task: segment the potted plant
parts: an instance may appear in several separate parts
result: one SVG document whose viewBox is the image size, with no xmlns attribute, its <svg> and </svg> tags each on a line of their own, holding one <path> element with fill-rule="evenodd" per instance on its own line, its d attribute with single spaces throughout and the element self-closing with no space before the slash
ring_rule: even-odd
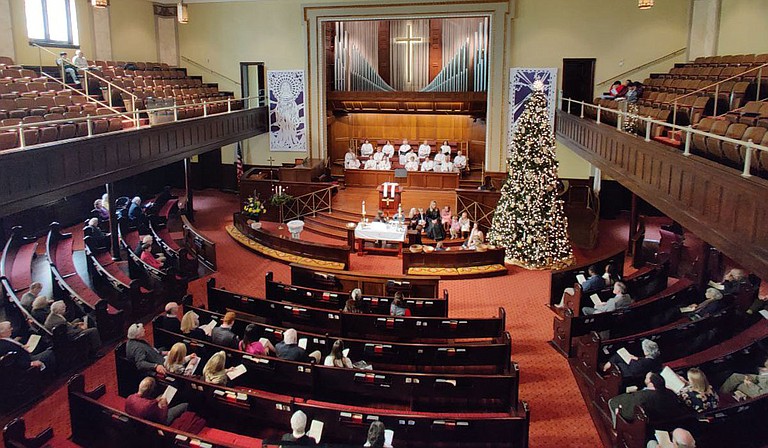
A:
<svg viewBox="0 0 768 448">
<path fill-rule="evenodd" d="M 258 196 L 250 196 L 247 200 L 243 207 L 243 214 L 250 219 L 254 221 L 258 222 L 261 214 L 267 212 L 264 203 L 260 200 Z"/>
</svg>

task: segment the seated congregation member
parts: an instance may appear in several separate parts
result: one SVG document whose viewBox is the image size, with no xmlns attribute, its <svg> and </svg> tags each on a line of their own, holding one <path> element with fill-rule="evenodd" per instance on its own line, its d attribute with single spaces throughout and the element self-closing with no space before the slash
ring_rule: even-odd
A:
<svg viewBox="0 0 768 448">
<path fill-rule="evenodd" d="M 452 217 L 451 208 L 449 205 L 445 205 L 441 211 L 441 222 L 446 232 L 449 232 Z"/>
<path fill-rule="evenodd" d="M 385 213 L 381 210 L 378 210 L 376 215 L 373 220 L 373 222 L 380 222 L 384 223 L 388 222 L 388 220 L 384 214 Z"/>
<path fill-rule="evenodd" d="M 724 277 L 723 281 L 720 283 L 709 281 L 708 285 L 721 291 L 725 295 L 734 295 L 739 293 L 742 288 L 749 287 L 749 281 L 744 270 L 740 269 L 731 269 Z"/>
<path fill-rule="evenodd" d="M 462 249 L 469 250 L 475 250 L 479 244 L 482 244 L 484 240 L 484 236 L 483 232 L 479 228 L 477 221 L 472 225 L 472 229 L 469 233 L 465 241 L 462 245 Z"/>
<path fill-rule="evenodd" d="M 275 346 L 277 357 L 286 360 L 302 362 L 314 362 L 319 363 L 321 355 L 319 351 L 315 351 L 308 355 L 305 349 L 304 349 L 298 345 L 298 336 L 295 329 L 292 328 L 285 331 L 283 337 L 283 341 L 280 342 Z"/>
<path fill-rule="evenodd" d="M 188 311 L 183 315 L 180 326 L 181 333 L 186 335 L 189 337 L 194 339 L 207 340 L 208 336 L 203 328 L 200 327 L 199 316 L 193 311 Z"/>
<path fill-rule="evenodd" d="M 456 156 L 453 160 L 454 170 L 459 171 L 461 171 L 467 168 L 467 160 L 466 156 L 462 155 L 462 150 L 458 150 Z"/>
<path fill-rule="evenodd" d="M 717 408 L 719 403 L 719 396 L 711 386 L 704 372 L 697 368 L 692 368 L 687 371 L 687 380 L 682 380 L 687 384 L 677 394 L 686 406 L 699 413 L 713 410 Z"/>
<path fill-rule="evenodd" d="M 153 372 L 162 375 L 166 374 L 164 355 L 145 340 L 146 332 L 142 323 L 134 323 L 129 328 L 127 334 L 128 342 L 127 340 L 125 351 L 127 359 L 133 362 L 137 370 L 144 373 L 149 374 Z"/>
<path fill-rule="evenodd" d="M 436 201 L 431 201 L 429 207 L 425 213 L 426 221 L 426 229 L 425 229 L 427 236 L 436 241 L 440 241 L 445 239 L 445 231 L 442 224 L 442 220 L 440 211 L 437 205 Z"/>
<path fill-rule="evenodd" d="M 454 215 L 453 215 L 451 219 L 451 220 L 449 228 L 450 234 L 450 239 L 456 239 L 460 237 L 461 231 L 461 225 L 460 225 L 458 216 Z"/>
<path fill-rule="evenodd" d="M 614 283 L 619 280 L 619 276 L 615 274 L 615 267 L 613 263 L 607 263 L 602 277 L 604 281 L 606 287 L 613 286 Z M 583 290 L 583 284 L 582 287 Z"/>
<path fill-rule="evenodd" d="M 375 421 L 371 423 L 368 431 L 364 447 L 379 448 L 385 448 L 385 426 L 383 422 L 379 421 Z"/>
<path fill-rule="evenodd" d="M 381 160 L 376 163 L 376 169 L 379 170 L 389 170 L 393 167 L 391 167 L 390 159 L 387 157 L 383 157 Z"/>
<path fill-rule="evenodd" d="M 473 227 L 471 222 L 468 216 L 467 212 L 463 212 L 459 220 L 461 236 L 463 238 L 468 238 L 472 229 L 477 227 L 477 224 Z"/>
<path fill-rule="evenodd" d="M 676 428 L 671 435 L 672 444 L 672 448 L 695 448 L 696 444 L 695 440 L 690 432 L 684 429 L 680 428 Z M 660 446 L 656 440 L 650 440 L 645 448 L 659 448 Z"/>
<path fill-rule="evenodd" d="M 154 378 L 150 377 L 146 377 L 140 383 L 137 393 L 130 395 L 125 402 L 125 412 L 132 416 L 164 425 L 170 425 L 188 409 L 188 403 L 181 403 L 169 408 L 167 400 L 163 396 L 155 397 L 154 391 L 156 383 Z"/>
<path fill-rule="evenodd" d="M 343 354 L 344 349 L 344 345 L 342 340 L 336 340 L 333 345 L 331 351 L 329 355 L 325 357 L 324 361 L 324 365 L 327 366 L 349 368 L 353 368 L 351 360 Z"/>
<path fill-rule="evenodd" d="M 31 354 L 27 351 L 27 346 L 12 338 L 13 330 L 12 324 L 7 321 L 0 321 L 0 359 L 13 351 L 17 354 L 13 359 L 14 362 L 10 365 L 5 365 L 5 367 L 13 367 L 21 371 L 25 371 L 30 368 L 36 368 L 42 370 L 49 369 L 52 373 L 56 367 L 55 355 L 50 347 L 43 349 L 43 344 L 38 344 L 38 348 Z"/>
<path fill-rule="evenodd" d="M 642 406 L 651 422 L 668 420 L 683 416 L 688 412 L 684 405 L 679 401 L 676 394 L 667 388 L 664 378 L 657 373 L 649 372 L 645 376 L 644 382 L 645 386 L 642 390 L 621 394 L 610 399 L 608 403 L 613 419 L 613 425 L 615 429 L 617 411 L 625 420 L 634 421 L 635 407 Z"/>
<path fill-rule="evenodd" d="M 360 150 L 360 154 L 363 156 L 370 156 L 373 154 L 374 150 L 373 146 L 369 141 L 367 138 L 361 146 Z"/>
<path fill-rule="evenodd" d="M 662 367 L 658 359 L 660 355 L 659 347 L 657 343 L 648 339 L 642 339 L 641 345 L 644 356 L 640 358 L 632 355 L 628 364 L 617 354 L 612 355 L 609 361 L 603 367 L 604 372 L 608 371 L 615 364 L 620 371 L 623 378 L 631 380 L 632 379 L 641 378 L 649 372 L 657 373 L 661 371 Z"/>
<path fill-rule="evenodd" d="M 377 169 L 377 162 L 373 158 L 369 158 L 365 163 L 363 168 L 366 170 L 373 170 Z"/>
<path fill-rule="evenodd" d="M 392 303 L 390 307 L 390 315 L 395 316 L 410 316 L 411 314 L 410 310 L 405 306 L 403 299 L 402 292 L 396 292 Z"/>
<path fill-rule="evenodd" d="M 175 302 L 170 302 L 165 305 L 165 314 L 160 318 L 156 321 L 161 327 L 167 331 L 175 333 L 181 333 L 181 323 L 178 316 L 178 311 L 179 305 Z"/>
<path fill-rule="evenodd" d="M 405 163 L 405 156 L 409 153 L 411 152 L 411 147 L 409 144 L 407 139 L 404 139 L 398 150 L 399 159 L 399 163 L 402 165 L 406 164 Z"/>
<path fill-rule="evenodd" d="M 211 342 L 214 344 L 225 347 L 236 349 L 239 345 L 239 338 L 232 330 L 236 317 L 236 313 L 229 311 L 224 316 L 221 325 L 218 327 L 213 328 L 211 336 Z"/>
<path fill-rule="evenodd" d="M 419 159 L 423 159 L 422 160 L 426 159 L 430 156 L 431 152 L 431 148 L 426 139 L 420 146 L 419 145 L 417 156 L 418 154 Z"/>
<path fill-rule="evenodd" d="M 697 315 L 702 316 L 718 312 L 724 307 L 726 303 L 723 299 L 723 295 L 718 289 L 710 287 L 705 292 L 705 300 L 698 304 L 692 304 L 693 309 L 692 311 Z"/>
<path fill-rule="evenodd" d="M 613 82 L 608 92 L 604 93 L 600 98 L 607 99 L 612 99 L 623 96 L 627 88 L 618 80 Z"/>
<path fill-rule="evenodd" d="M 448 143 L 448 141 L 444 141 L 441 147 L 440 148 L 440 152 L 438 153 L 445 155 L 450 155 L 451 153 L 451 147 Z"/>
<path fill-rule="evenodd" d="M 50 312 L 50 308 L 51 302 L 47 296 L 41 296 L 36 297 L 32 304 L 31 315 L 37 322 L 42 323 L 46 322 L 47 317 Z"/>
<path fill-rule="evenodd" d="M 345 154 L 344 165 L 345 169 L 359 169 L 361 164 L 360 160 L 357 157 L 355 153 L 353 148 L 349 148 L 348 152 Z"/>
<path fill-rule="evenodd" d="M 89 352 L 92 357 L 96 357 L 101 344 L 100 334 L 96 328 L 88 328 L 86 323 L 79 320 L 68 322 L 65 317 L 66 313 L 66 304 L 62 301 L 57 301 L 51 304 L 50 312 L 45 321 L 45 327 L 52 332 L 54 328 L 60 325 L 66 325 L 68 339 L 73 340 L 80 337 L 85 338 L 89 344 Z"/>
<path fill-rule="evenodd" d="M 107 251 L 110 249 L 111 245 L 109 234 L 105 234 L 99 227 L 99 219 L 94 217 L 94 218 L 89 219 L 85 232 L 89 237 L 89 241 L 91 241 L 89 248 L 94 251 L 101 248 L 101 251 Z"/>
<path fill-rule="evenodd" d="M 591 265 L 588 269 L 588 276 L 589 276 L 583 284 L 581 284 L 582 291 L 584 294 L 588 294 L 599 291 L 605 288 L 606 283 L 604 278 L 598 274 L 596 265 Z"/>
<path fill-rule="evenodd" d="M 173 345 L 168 353 L 164 365 L 167 372 L 178 374 L 183 374 L 186 367 L 190 360 L 198 356 L 194 353 L 187 355 L 187 349 L 185 343 L 178 342 Z"/>
<path fill-rule="evenodd" d="M 141 207 L 142 202 L 140 197 L 136 196 L 131 201 L 128 212 L 128 217 L 134 225 L 141 225 L 145 223 L 146 217 L 143 210 L 142 205 Z"/>
<path fill-rule="evenodd" d="M 581 312 L 585 315 L 598 314 L 616 311 L 616 310 L 628 308 L 632 302 L 631 296 L 626 293 L 626 285 L 622 282 L 617 282 L 614 284 L 613 291 L 614 297 L 593 307 L 584 307 Z"/>
<path fill-rule="evenodd" d="M 79 86 L 81 83 L 78 76 L 77 71 L 77 67 L 68 61 L 66 52 L 59 52 L 59 58 L 56 59 L 56 64 L 71 80 L 71 81 Z M 66 77 L 65 78 L 65 82 L 67 82 Z"/>
<path fill-rule="evenodd" d="M 27 292 L 23 294 L 20 300 L 21 305 L 28 310 L 31 310 L 34 301 L 42 291 L 42 284 L 38 282 L 31 283 Z"/>
<path fill-rule="evenodd" d="M 312 446 L 317 445 L 315 439 L 307 435 L 306 434 L 307 416 L 303 411 L 299 410 L 292 415 L 290 422 L 292 432 L 284 434 L 281 440 L 284 442 L 291 442 L 292 445 L 307 446 Z"/>
<path fill-rule="evenodd" d="M 250 354 L 261 355 L 275 355 L 276 350 L 272 343 L 266 338 L 259 338 L 259 333 L 258 326 L 254 324 L 248 324 L 245 329 L 243 339 L 239 342 L 238 349 Z"/>
<path fill-rule="evenodd" d="M 93 210 L 96 214 L 98 219 L 103 222 L 108 221 L 110 218 L 108 209 L 104 207 L 102 199 L 96 199 L 94 202 L 94 208 Z"/>
<path fill-rule="evenodd" d="M 405 161 L 404 168 L 408 171 L 414 172 L 419 170 L 419 160 L 415 153 L 410 152 L 405 156 Z"/>
<path fill-rule="evenodd" d="M 735 394 L 737 398 L 754 398 L 768 393 L 768 360 L 766 360 L 763 366 L 759 368 L 757 374 L 750 374 L 734 373 L 729 376 L 720 388 L 720 393 L 725 394 Z"/>
<path fill-rule="evenodd" d="M 345 306 L 342 312 L 356 314 L 362 314 L 363 312 L 362 291 L 358 288 L 356 288 L 351 291 L 349 299 L 346 301 Z"/>
<path fill-rule="evenodd" d="M 395 155 L 395 151 L 394 147 L 388 139 L 383 147 L 382 146 L 382 151 L 386 157 L 391 159 Z"/>
<path fill-rule="evenodd" d="M 429 158 L 428 154 L 424 160 L 423 160 L 421 164 L 420 171 L 425 172 L 434 171 L 435 165 L 433 161 L 429 159 Z"/>
<path fill-rule="evenodd" d="M 148 244 L 145 244 L 142 249 L 141 256 L 140 254 L 140 259 L 149 265 L 156 269 L 161 270 L 165 267 L 163 262 L 161 261 L 152 254 L 152 246 Z"/>
<path fill-rule="evenodd" d="M 435 247 L 435 251 L 437 252 L 441 251 L 445 251 L 446 249 L 443 241 L 440 241 L 436 243 Z"/>
<path fill-rule="evenodd" d="M 226 387 L 228 380 L 227 371 L 229 371 L 226 367 L 226 353 L 223 351 L 219 351 L 210 357 L 203 369 L 203 378 L 205 382 Z"/>
<path fill-rule="evenodd" d="M 758 297 L 752 304 L 746 312 L 748 314 L 756 314 L 763 310 L 768 310 L 768 295 L 762 297 Z"/>
</svg>

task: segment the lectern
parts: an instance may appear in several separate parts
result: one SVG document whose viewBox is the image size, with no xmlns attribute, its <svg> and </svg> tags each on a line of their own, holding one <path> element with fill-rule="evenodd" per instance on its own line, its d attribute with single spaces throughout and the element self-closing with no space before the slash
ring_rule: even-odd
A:
<svg viewBox="0 0 768 448">
<path fill-rule="evenodd" d="M 385 182 L 377 187 L 377 190 L 379 194 L 379 209 L 383 211 L 397 211 L 399 206 L 401 203 L 401 199 L 403 188 L 396 183 Z"/>
</svg>

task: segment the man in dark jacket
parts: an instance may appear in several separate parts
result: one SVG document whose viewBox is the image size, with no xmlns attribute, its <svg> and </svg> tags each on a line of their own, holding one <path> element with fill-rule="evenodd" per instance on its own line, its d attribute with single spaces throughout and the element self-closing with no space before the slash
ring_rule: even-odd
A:
<svg viewBox="0 0 768 448">
<path fill-rule="evenodd" d="M 144 339 L 145 335 L 145 330 L 142 323 L 135 323 L 129 327 L 127 336 L 128 340 L 126 344 L 126 358 L 134 363 L 137 369 L 144 373 L 149 373 L 154 372 L 163 375 L 167 372 L 164 367 L 165 360 L 163 354 L 153 347 Z"/>
<path fill-rule="evenodd" d="M 234 349 L 237 349 L 239 345 L 239 337 L 232 331 L 232 327 L 235 321 L 236 314 L 230 311 L 225 314 L 221 326 L 215 327 L 212 331 L 211 340 L 214 344 Z"/>
<path fill-rule="evenodd" d="M 612 414 L 614 427 L 616 423 L 616 414 L 618 413 L 626 420 L 630 421 L 634 420 L 636 406 L 642 406 L 646 414 L 651 422 L 656 422 L 670 420 L 684 415 L 689 411 L 679 400 L 675 393 L 667 388 L 663 376 L 649 371 L 645 378 L 645 388 L 639 391 L 621 394 L 609 400 L 608 404 Z"/>
<path fill-rule="evenodd" d="M 0 358 L 13 352 L 17 353 L 13 358 L 13 367 L 23 371 L 31 367 L 38 368 L 42 370 L 48 368 L 52 371 L 55 369 L 55 357 L 53 352 L 49 347 L 35 354 L 30 354 L 25 346 L 12 338 L 13 328 L 10 322 L 3 320 L 0 324 Z"/>
</svg>

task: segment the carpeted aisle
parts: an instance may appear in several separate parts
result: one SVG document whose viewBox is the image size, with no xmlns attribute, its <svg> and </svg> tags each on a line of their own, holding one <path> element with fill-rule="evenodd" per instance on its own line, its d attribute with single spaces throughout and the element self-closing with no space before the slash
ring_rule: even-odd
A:
<svg viewBox="0 0 768 448">
<path fill-rule="evenodd" d="M 547 344 L 552 336 L 553 313 L 545 306 L 549 292 L 549 272 L 510 267 L 510 275 L 485 279 L 444 281 L 440 284 L 449 291 L 450 316 L 495 316 L 500 305 L 507 310 L 507 329 L 511 332 L 513 360 L 519 364 L 521 372 L 520 397 L 531 405 L 530 447 L 535 448 L 563 447 L 592 448 L 602 446 L 566 360 Z M 288 265 L 264 259 L 241 247 L 227 235 L 225 229 L 238 205 L 238 198 L 234 195 L 209 190 L 196 193 L 195 202 L 196 211 L 194 226 L 216 243 L 219 272 L 214 275 L 219 285 L 233 291 L 241 291 L 252 295 L 264 296 L 264 273 L 271 269 L 278 281 L 290 282 Z M 61 388 L 25 415 L 29 432 L 40 431 L 50 424 L 57 434 L 68 436 L 70 432 L 65 388 Z M 588 253 L 577 251 L 579 261 L 599 256 L 623 246 L 626 239 L 626 223 L 610 221 L 602 224 L 599 249 Z M 369 256 L 359 258 L 353 254 L 352 268 L 359 271 L 400 273 L 400 261 L 393 257 Z M 109 390 L 115 391 L 114 358 L 111 354 L 85 370 L 89 387 L 106 381 Z M 204 303 L 206 278 L 189 284 L 196 303 Z"/>
</svg>

